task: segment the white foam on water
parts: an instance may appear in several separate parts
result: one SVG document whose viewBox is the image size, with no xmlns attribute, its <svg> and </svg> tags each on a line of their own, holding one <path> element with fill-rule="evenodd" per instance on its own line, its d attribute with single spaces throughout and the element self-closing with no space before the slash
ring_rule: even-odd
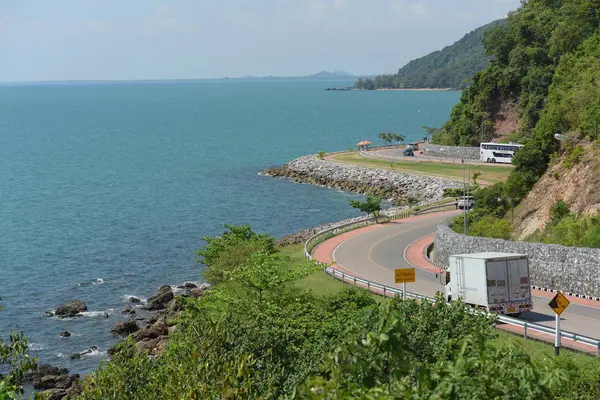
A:
<svg viewBox="0 0 600 400">
<path fill-rule="evenodd" d="M 104 351 L 100 351 L 96 349 L 86 353 L 82 354 L 82 357 L 88 357 L 101 356 L 105 356 L 107 353 Z"/>
<path fill-rule="evenodd" d="M 92 282 L 93 285 L 99 284 L 103 284 L 105 281 L 101 278 L 96 278 L 95 281 Z"/>
<path fill-rule="evenodd" d="M 70 357 L 64 354 L 59 352 L 56 356 L 59 358 L 68 358 Z"/>
<path fill-rule="evenodd" d="M 30 343 L 28 344 L 29 350 L 34 351 L 39 351 L 45 349 L 45 347 L 43 344 L 37 343 Z"/>
<path fill-rule="evenodd" d="M 131 295 L 128 294 L 123 296 L 124 302 L 125 302 L 129 303 L 131 298 L 136 298 L 140 300 L 142 305 L 147 303 L 147 299 L 146 298 L 141 296 Z M 130 303 L 134 306 L 140 306 L 139 302 L 138 304 Z"/>
<path fill-rule="evenodd" d="M 81 315 L 87 317 L 105 317 L 112 314 L 115 311 L 112 308 L 107 310 L 101 311 L 88 311 L 79 313 L 79 315 Z"/>
</svg>

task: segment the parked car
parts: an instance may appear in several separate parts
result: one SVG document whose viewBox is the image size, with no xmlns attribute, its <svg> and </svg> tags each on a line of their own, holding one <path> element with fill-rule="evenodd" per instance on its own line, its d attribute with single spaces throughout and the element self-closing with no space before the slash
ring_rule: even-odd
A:
<svg viewBox="0 0 600 400">
<path fill-rule="evenodd" d="M 456 205 L 456 209 L 466 209 L 468 210 L 472 208 L 475 202 L 473 196 L 460 196 L 457 200 Z"/>
<path fill-rule="evenodd" d="M 403 151 L 403 156 L 414 156 L 414 152 L 413 148 L 409 148 L 411 147 L 407 148 Z"/>
</svg>

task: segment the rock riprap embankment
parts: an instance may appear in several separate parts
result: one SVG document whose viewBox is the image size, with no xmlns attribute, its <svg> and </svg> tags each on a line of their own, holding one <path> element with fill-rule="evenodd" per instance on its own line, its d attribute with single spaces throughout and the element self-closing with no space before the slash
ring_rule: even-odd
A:
<svg viewBox="0 0 600 400">
<path fill-rule="evenodd" d="M 380 169 L 363 167 L 349 164 L 342 164 L 320 159 L 312 155 L 298 158 L 281 166 L 267 169 L 261 174 L 276 177 L 286 177 L 298 182 L 325 186 L 342 190 L 364 194 L 381 196 L 387 199 L 396 199 L 410 197 L 423 201 L 430 202 L 443 199 L 443 189 L 460 187 L 460 183 L 449 179 L 409 174 Z"/>
</svg>

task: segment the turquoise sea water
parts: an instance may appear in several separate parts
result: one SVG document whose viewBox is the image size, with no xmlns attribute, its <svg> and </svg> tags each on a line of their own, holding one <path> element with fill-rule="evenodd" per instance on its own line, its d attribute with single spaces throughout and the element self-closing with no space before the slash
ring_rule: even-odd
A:
<svg viewBox="0 0 600 400">
<path fill-rule="evenodd" d="M 0 334 L 5 336 L 10 329 L 24 329 L 41 361 L 69 367 L 73 372 L 89 372 L 117 340 L 109 335 L 110 327 L 119 319 L 127 295 L 148 297 L 161 285 L 200 280 L 201 266 L 195 262 L 195 250 L 202 246 L 201 236 L 221 234 L 224 224 L 250 223 L 255 230 L 279 236 L 322 223 L 357 215 L 347 204 L 351 194 L 257 175 L 261 169 L 310 153 L 344 149 L 366 138 L 377 143 L 377 132 L 404 133 L 409 140 L 423 137 L 422 125 L 440 126 L 447 118 L 451 107 L 458 101 L 459 92 L 325 92 L 332 82 L 176 82 L 148 83 L 0 86 L 0 295 L 4 309 L 0 316 Z M 72 297 L 87 302 L 89 315 L 71 320 L 50 319 L 42 314 Z M 73 361 L 67 356 L 94 346 L 98 347 L 99 353 Z M 74 334 L 66 340 L 57 335 L 64 329 Z M 351 82 L 338 82 L 334 86 L 347 86 Z"/>
</svg>

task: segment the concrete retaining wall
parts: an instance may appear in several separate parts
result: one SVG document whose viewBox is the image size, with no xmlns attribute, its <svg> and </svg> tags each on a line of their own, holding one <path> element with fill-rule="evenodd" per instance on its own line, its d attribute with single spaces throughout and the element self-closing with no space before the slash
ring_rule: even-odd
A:
<svg viewBox="0 0 600 400">
<path fill-rule="evenodd" d="M 435 261 L 447 266 L 449 255 L 489 251 L 528 254 L 530 259 L 530 272 L 532 280 L 531 284 L 535 286 L 593 297 L 600 297 L 600 249 L 579 248 L 537 243 L 519 242 L 485 238 L 465 236 L 452 231 L 447 222 L 438 226 L 435 236 L 435 248 L 434 257 Z"/>
<path fill-rule="evenodd" d="M 480 160 L 480 147 L 470 147 L 448 146 L 444 146 L 426 143 L 421 146 L 424 148 L 424 154 L 430 156 L 436 157 L 457 159 Z"/>
</svg>

